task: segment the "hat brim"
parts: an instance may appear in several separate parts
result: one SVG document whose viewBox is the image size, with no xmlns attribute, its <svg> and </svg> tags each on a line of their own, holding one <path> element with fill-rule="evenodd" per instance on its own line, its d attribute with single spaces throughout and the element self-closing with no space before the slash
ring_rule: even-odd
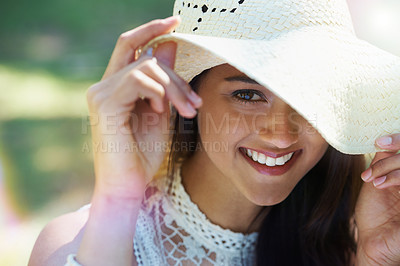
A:
<svg viewBox="0 0 400 266">
<path fill-rule="evenodd" d="M 342 153 L 351 154 L 361 154 L 382 151 L 374 145 L 376 138 L 385 135 L 400 132 L 400 58 L 359 39 L 354 35 L 337 31 L 323 26 L 319 27 L 310 27 L 285 34 L 267 41 L 235 39 L 176 33 L 159 36 L 147 45 L 155 45 L 162 42 L 173 41 L 179 45 L 175 65 L 175 71 L 188 82 L 204 70 L 221 64 L 228 63 L 267 88 L 287 103 L 314 126 L 329 144 Z"/>
</svg>

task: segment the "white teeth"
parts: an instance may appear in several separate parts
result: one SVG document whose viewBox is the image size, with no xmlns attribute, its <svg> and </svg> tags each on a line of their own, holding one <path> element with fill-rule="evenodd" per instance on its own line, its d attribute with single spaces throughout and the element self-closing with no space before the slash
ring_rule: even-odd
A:
<svg viewBox="0 0 400 266">
<path fill-rule="evenodd" d="M 262 164 L 265 164 L 266 158 L 266 156 L 264 154 L 260 153 L 258 155 L 258 162 Z"/>
<path fill-rule="evenodd" d="M 276 159 L 275 158 L 267 157 L 266 164 L 268 166 L 275 166 Z"/>
<path fill-rule="evenodd" d="M 281 165 L 285 164 L 284 157 L 283 156 L 281 157 L 276 158 L 276 163 L 277 165 Z"/>
<path fill-rule="evenodd" d="M 247 149 L 246 150 L 247 155 L 253 159 L 255 161 L 261 164 L 264 164 L 271 167 L 278 165 L 283 165 L 288 161 L 290 160 L 293 154 L 293 152 L 280 157 L 276 158 L 269 157 L 262 153 L 259 153 L 253 150 Z"/>
<path fill-rule="evenodd" d="M 257 161 L 258 157 L 258 153 L 254 151 L 252 153 L 252 159 L 255 161 Z"/>
<path fill-rule="evenodd" d="M 283 156 L 283 158 L 285 162 L 288 161 L 289 157 L 289 154 L 287 154 Z"/>
<path fill-rule="evenodd" d="M 247 150 L 247 155 L 250 157 L 252 157 L 252 151 L 248 149 Z"/>
</svg>

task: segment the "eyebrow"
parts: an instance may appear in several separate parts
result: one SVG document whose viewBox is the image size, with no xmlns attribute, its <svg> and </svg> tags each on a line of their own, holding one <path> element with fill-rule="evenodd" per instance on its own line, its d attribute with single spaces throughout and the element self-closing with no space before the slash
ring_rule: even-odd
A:
<svg viewBox="0 0 400 266">
<path fill-rule="evenodd" d="M 246 76 L 231 76 L 233 77 L 229 77 L 225 78 L 226 81 L 230 81 L 230 82 L 234 81 L 238 81 L 246 83 L 261 85 L 258 82 Z"/>
</svg>

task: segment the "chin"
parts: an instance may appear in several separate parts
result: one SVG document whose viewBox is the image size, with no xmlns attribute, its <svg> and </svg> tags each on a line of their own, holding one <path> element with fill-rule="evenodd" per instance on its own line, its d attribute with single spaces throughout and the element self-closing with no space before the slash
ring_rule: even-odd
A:
<svg viewBox="0 0 400 266">
<path fill-rule="evenodd" d="M 291 191 L 291 190 L 287 192 L 280 192 L 268 190 L 264 190 L 264 191 L 256 193 L 252 192 L 250 192 L 250 196 L 246 198 L 256 205 L 261 206 L 273 206 L 278 204 L 282 202 L 290 195 Z"/>
</svg>

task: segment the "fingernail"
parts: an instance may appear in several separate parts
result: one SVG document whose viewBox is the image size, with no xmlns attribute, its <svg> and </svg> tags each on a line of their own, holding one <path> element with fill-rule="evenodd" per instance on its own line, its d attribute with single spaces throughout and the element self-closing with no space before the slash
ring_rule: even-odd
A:
<svg viewBox="0 0 400 266">
<path fill-rule="evenodd" d="M 361 174 L 361 176 L 362 180 L 366 181 L 371 177 L 372 173 L 372 169 L 370 168 L 369 168 Z"/>
<path fill-rule="evenodd" d="M 384 176 L 374 179 L 373 183 L 375 187 L 376 187 L 384 183 L 386 179 L 386 176 Z"/>
<path fill-rule="evenodd" d="M 201 96 L 200 98 L 193 90 L 191 92 L 190 90 L 189 96 L 190 100 L 194 103 L 197 104 L 201 104 L 202 102 Z"/>
<path fill-rule="evenodd" d="M 187 102 L 186 103 L 187 108 L 186 108 L 189 112 L 191 115 L 195 115 L 197 113 L 193 106 L 192 107 L 191 103 Z"/>
<path fill-rule="evenodd" d="M 389 136 L 384 136 L 386 137 L 382 137 L 377 139 L 377 143 L 381 146 L 388 146 L 392 144 L 392 138 Z"/>
</svg>

